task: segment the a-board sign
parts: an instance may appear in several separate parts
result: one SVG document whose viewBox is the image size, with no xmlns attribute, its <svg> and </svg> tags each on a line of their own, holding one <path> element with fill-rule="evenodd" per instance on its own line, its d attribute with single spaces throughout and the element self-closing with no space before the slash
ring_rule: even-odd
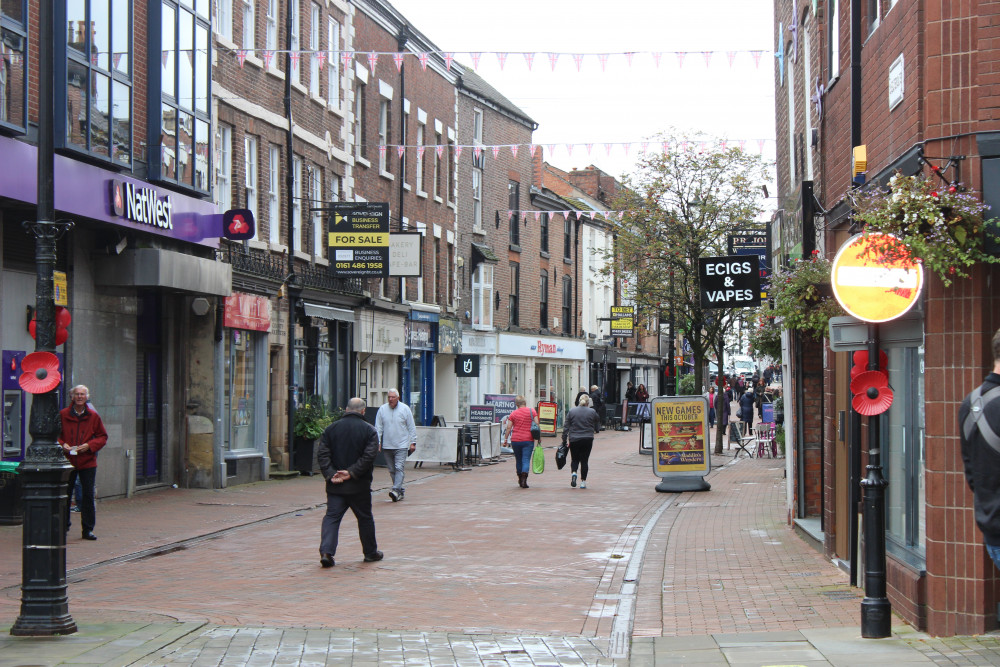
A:
<svg viewBox="0 0 1000 667">
<path fill-rule="evenodd" d="M 876 233 L 855 235 L 840 248 L 832 264 L 831 279 L 834 296 L 848 314 L 869 323 L 887 322 L 901 316 L 913 307 L 919 298 L 923 282 L 922 264 L 906 259 L 886 259 L 886 250 L 895 240 L 891 235 Z"/>
<path fill-rule="evenodd" d="M 699 257 L 699 273 L 701 305 L 705 309 L 715 309 L 759 306 L 761 302 L 760 293 L 761 281 L 759 271 L 759 259 L 755 254 L 741 256 L 709 257 Z"/>
<path fill-rule="evenodd" d="M 775 423 L 774 412 L 774 407 L 773 403 L 762 403 L 762 421 L 766 423 Z"/>
<path fill-rule="evenodd" d="M 495 409 L 494 405 L 469 405 L 469 416 L 468 421 L 471 423 L 490 423 L 494 421 Z"/>
<path fill-rule="evenodd" d="M 328 244 L 331 249 L 330 274 L 339 277 L 387 276 L 389 272 L 389 205 L 385 202 L 335 202 L 331 204 L 332 215 L 329 222 Z"/>
<path fill-rule="evenodd" d="M 494 421 L 499 422 L 503 421 L 516 407 L 515 403 L 516 395 L 512 394 L 484 394 L 484 404 L 494 407 L 495 411 L 494 417 Z"/>
<path fill-rule="evenodd" d="M 611 336 L 619 338 L 628 338 L 632 336 L 635 325 L 635 310 L 634 306 L 613 306 L 610 308 Z"/>
<path fill-rule="evenodd" d="M 548 402 L 539 402 L 537 408 L 540 430 L 543 435 L 555 436 L 557 429 L 556 423 L 557 421 L 557 411 L 558 407 L 556 403 Z"/>
<path fill-rule="evenodd" d="M 711 463 L 708 447 L 708 400 L 702 396 L 672 396 L 668 397 L 657 397 L 652 400 L 653 446 L 653 462 L 654 474 L 664 478 L 672 475 L 693 476 L 704 476 L 709 472 Z"/>
</svg>

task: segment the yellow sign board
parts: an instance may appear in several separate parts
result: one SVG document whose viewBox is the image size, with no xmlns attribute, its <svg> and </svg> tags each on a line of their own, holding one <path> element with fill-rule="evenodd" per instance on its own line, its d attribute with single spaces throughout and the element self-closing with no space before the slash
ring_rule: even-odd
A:
<svg viewBox="0 0 1000 667">
<path fill-rule="evenodd" d="M 54 295 L 54 305 L 59 306 L 68 306 L 68 286 L 67 273 L 60 271 L 53 271 Z"/>
<path fill-rule="evenodd" d="M 328 232 L 328 245 L 332 247 L 370 247 L 374 246 L 381 247 L 389 247 L 390 233 Z"/>
<path fill-rule="evenodd" d="M 557 430 L 556 424 L 557 418 L 557 404 L 549 402 L 538 402 L 538 418 L 540 430 L 542 434 L 551 435 L 555 435 Z"/>
<path fill-rule="evenodd" d="M 707 419 L 708 411 L 707 399 L 701 396 L 679 396 L 675 397 L 656 397 L 652 402 L 653 459 L 654 473 L 663 478 L 675 473 L 706 475 L 710 469 L 710 462 Z"/>
</svg>

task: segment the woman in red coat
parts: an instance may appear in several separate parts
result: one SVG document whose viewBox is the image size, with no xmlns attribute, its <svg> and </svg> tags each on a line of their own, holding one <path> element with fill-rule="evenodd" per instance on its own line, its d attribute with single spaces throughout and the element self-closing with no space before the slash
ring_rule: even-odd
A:
<svg viewBox="0 0 1000 667">
<path fill-rule="evenodd" d="M 93 532 L 96 522 L 95 488 L 97 464 L 97 452 L 106 444 L 108 436 L 100 416 L 88 407 L 89 391 L 86 386 L 78 385 L 70 390 L 71 405 L 60 411 L 62 429 L 58 441 L 64 450 L 64 454 L 73 467 L 69 480 L 67 494 L 67 509 L 78 476 L 81 480 L 82 494 L 81 512 L 82 538 L 88 540 L 97 540 Z M 67 511 L 67 532 L 70 526 L 70 516 Z"/>
</svg>

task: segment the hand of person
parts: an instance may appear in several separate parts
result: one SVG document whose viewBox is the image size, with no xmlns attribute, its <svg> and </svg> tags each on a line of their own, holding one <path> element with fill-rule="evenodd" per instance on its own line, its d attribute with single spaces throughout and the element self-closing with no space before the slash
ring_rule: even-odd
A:
<svg viewBox="0 0 1000 667">
<path fill-rule="evenodd" d="M 77 446 L 77 452 L 80 453 L 85 451 L 89 451 L 89 443 L 84 443 L 82 444 Z"/>
<path fill-rule="evenodd" d="M 339 470 L 330 478 L 331 483 L 337 484 L 342 483 L 350 479 L 350 473 L 346 470 Z"/>
<path fill-rule="evenodd" d="M 408 451 L 411 453 L 415 451 L 416 443 L 411 443 L 409 446 Z"/>
</svg>

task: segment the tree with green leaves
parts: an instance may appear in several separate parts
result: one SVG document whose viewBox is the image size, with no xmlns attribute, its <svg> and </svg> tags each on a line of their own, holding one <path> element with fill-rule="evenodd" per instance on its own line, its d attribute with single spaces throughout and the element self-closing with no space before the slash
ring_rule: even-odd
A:
<svg viewBox="0 0 1000 667">
<path fill-rule="evenodd" d="M 603 275 L 618 288 L 622 303 L 635 305 L 637 323 L 646 323 L 649 333 L 659 333 L 658 328 L 672 317 L 678 332 L 682 331 L 690 345 L 695 359 L 696 387 L 703 386 L 703 364 L 711 351 L 723 359 L 722 337 L 734 329 L 741 309 L 702 309 L 698 273 L 699 257 L 727 256 L 727 236 L 732 232 L 762 226 L 756 221 L 763 209 L 762 186 L 768 182 L 767 166 L 760 156 L 747 153 L 738 146 L 698 135 L 688 138 L 674 133 L 657 138 L 666 143 L 667 151 L 642 155 L 633 173 L 625 177 L 615 205 L 620 213 L 614 247 L 607 259 Z M 715 451 L 722 453 L 722 428 L 718 431 Z"/>
</svg>

